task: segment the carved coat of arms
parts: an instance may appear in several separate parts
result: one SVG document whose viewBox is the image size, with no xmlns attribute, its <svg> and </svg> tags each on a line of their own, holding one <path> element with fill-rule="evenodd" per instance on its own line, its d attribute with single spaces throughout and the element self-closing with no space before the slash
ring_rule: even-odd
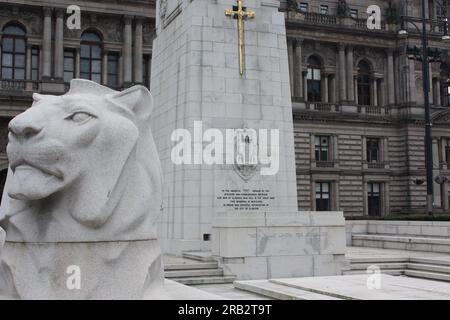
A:
<svg viewBox="0 0 450 320">
<path fill-rule="evenodd" d="M 235 145 L 235 151 L 234 168 L 237 173 L 243 180 L 248 181 L 254 176 L 257 171 L 259 167 L 258 154 L 258 147 L 257 134 L 255 130 L 249 129 L 242 129 L 236 130 Z"/>
</svg>

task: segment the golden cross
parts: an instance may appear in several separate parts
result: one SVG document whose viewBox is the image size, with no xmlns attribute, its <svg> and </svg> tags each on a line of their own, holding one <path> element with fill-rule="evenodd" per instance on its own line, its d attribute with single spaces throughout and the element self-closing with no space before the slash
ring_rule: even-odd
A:
<svg viewBox="0 0 450 320">
<path fill-rule="evenodd" d="M 233 10 L 229 9 L 225 10 L 225 16 L 232 16 L 239 21 L 237 22 L 238 26 L 238 30 L 239 52 L 239 63 L 240 75 L 243 75 L 244 71 L 244 21 L 248 18 L 252 19 L 255 18 L 256 14 L 255 12 L 250 12 L 245 10 L 243 6 L 243 0 L 237 0 L 237 7 L 233 8 Z"/>
</svg>

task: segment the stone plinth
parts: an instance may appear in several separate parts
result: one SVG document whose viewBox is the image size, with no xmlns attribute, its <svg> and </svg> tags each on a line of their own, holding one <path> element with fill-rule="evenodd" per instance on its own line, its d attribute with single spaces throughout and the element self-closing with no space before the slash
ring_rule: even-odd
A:
<svg viewBox="0 0 450 320">
<path fill-rule="evenodd" d="M 240 279 L 261 279 L 295 277 L 340 275 L 342 268 L 346 265 L 345 258 L 346 241 L 345 236 L 345 221 L 342 212 L 261 212 L 255 213 L 233 212 L 218 213 L 213 221 L 212 245 L 213 255 L 217 257 L 226 274 L 234 274 Z"/>
</svg>

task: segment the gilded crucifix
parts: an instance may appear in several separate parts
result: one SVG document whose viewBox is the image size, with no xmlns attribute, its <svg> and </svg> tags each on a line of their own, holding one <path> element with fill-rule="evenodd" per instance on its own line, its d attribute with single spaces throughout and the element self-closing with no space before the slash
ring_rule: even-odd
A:
<svg viewBox="0 0 450 320">
<path fill-rule="evenodd" d="M 256 16 L 255 12 L 246 11 L 246 9 L 243 5 L 243 0 L 237 0 L 237 6 L 233 6 L 232 10 L 229 9 L 225 10 L 225 16 L 232 16 L 237 19 L 238 29 L 238 33 L 239 55 L 239 65 L 240 75 L 243 75 L 244 71 L 244 21 L 248 18 L 252 19 Z"/>
</svg>

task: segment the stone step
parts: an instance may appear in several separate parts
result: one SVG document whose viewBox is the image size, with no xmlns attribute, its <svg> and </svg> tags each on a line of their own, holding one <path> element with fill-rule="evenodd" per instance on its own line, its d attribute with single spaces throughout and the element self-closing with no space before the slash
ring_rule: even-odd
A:
<svg viewBox="0 0 450 320">
<path fill-rule="evenodd" d="M 444 274 L 440 273 L 430 272 L 415 270 L 405 270 L 405 275 L 407 276 L 425 279 L 437 280 L 442 281 L 450 282 L 450 275 L 448 274 Z"/>
<path fill-rule="evenodd" d="M 381 269 L 381 273 L 383 274 L 395 276 L 399 276 L 404 274 L 405 270 L 406 269 Z M 350 275 L 367 274 L 366 270 L 346 270 L 341 273 L 344 275 Z"/>
<path fill-rule="evenodd" d="M 376 234 L 354 234 L 352 237 L 352 242 L 354 246 L 370 247 L 390 249 L 396 249 L 413 251 L 436 252 L 450 253 L 450 239 L 446 238 L 432 237 L 406 236 L 400 236 Z"/>
<path fill-rule="evenodd" d="M 173 264 L 165 264 L 163 268 L 167 271 L 183 270 L 187 270 L 208 269 L 213 269 L 218 268 L 218 263 L 216 262 L 209 262 L 205 263 L 193 263 Z"/>
<path fill-rule="evenodd" d="M 372 266 L 378 267 L 382 270 L 397 269 L 404 269 L 407 267 L 407 263 L 379 263 L 373 262 L 375 263 L 351 263 L 350 266 L 350 270 L 362 270 L 366 271 L 369 267 L 374 267 Z"/>
<path fill-rule="evenodd" d="M 248 291 L 274 299 L 283 300 L 340 300 L 340 299 L 330 296 L 298 289 L 274 283 L 267 280 L 257 280 L 253 281 L 234 281 L 234 287 L 238 289 Z"/>
<path fill-rule="evenodd" d="M 203 262 L 213 262 L 217 261 L 212 257 L 212 252 L 208 251 L 186 251 L 182 253 L 183 258 L 185 258 Z"/>
<path fill-rule="evenodd" d="M 347 260 L 349 260 L 351 264 L 355 264 L 364 263 L 370 264 L 389 263 L 406 263 L 410 261 L 408 257 L 366 257 L 362 258 L 351 258 Z"/>
<path fill-rule="evenodd" d="M 428 264 L 437 265 L 450 266 L 450 259 L 431 258 L 422 258 L 412 257 L 409 259 L 411 263 Z"/>
<path fill-rule="evenodd" d="M 193 285 L 214 284 L 223 284 L 232 283 L 236 280 L 236 276 L 212 276 L 208 277 L 191 277 L 171 278 L 171 280 L 187 285 Z"/>
<path fill-rule="evenodd" d="M 407 269 L 410 270 L 416 270 L 430 272 L 437 273 L 446 274 L 450 275 L 450 266 L 442 266 L 438 265 L 426 264 L 408 263 L 410 264 L 407 264 Z"/>
<path fill-rule="evenodd" d="M 212 269 L 201 269 L 187 270 L 183 270 L 165 271 L 165 277 L 168 278 L 172 278 L 193 277 L 200 277 L 219 276 L 223 276 L 223 270 L 219 268 L 216 268 Z"/>
</svg>

